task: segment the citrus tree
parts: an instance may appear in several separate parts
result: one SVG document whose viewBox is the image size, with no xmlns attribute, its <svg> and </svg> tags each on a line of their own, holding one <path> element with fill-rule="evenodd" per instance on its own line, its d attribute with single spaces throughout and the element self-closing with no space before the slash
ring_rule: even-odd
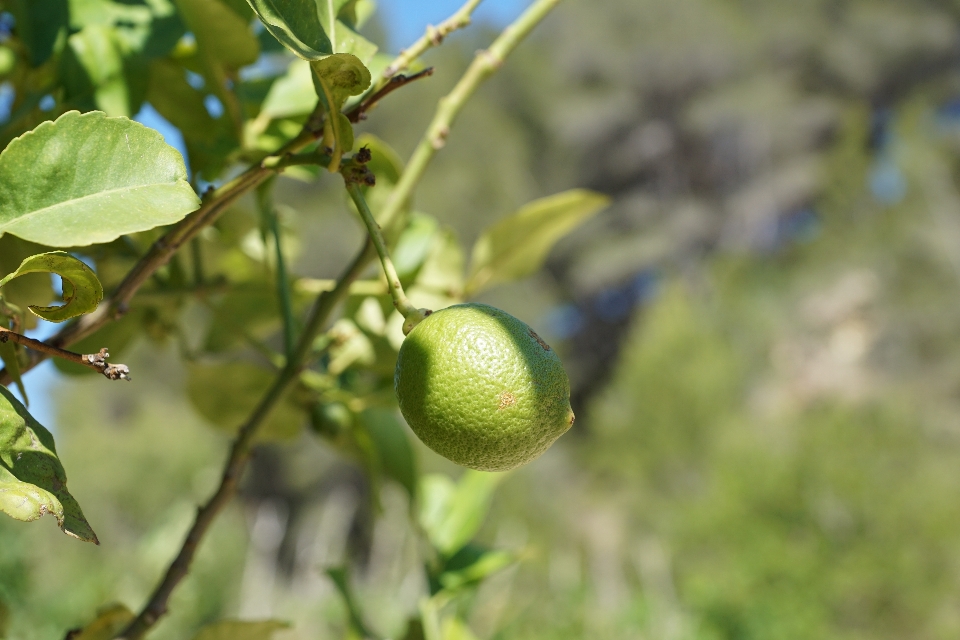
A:
<svg viewBox="0 0 960 640">
<path fill-rule="evenodd" d="M 482 52 L 440 102 L 426 131 L 406 163 L 385 140 L 354 130 L 388 95 L 432 74 L 418 59 L 453 31 L 467 26 L 479 0 L 472 0 L 395 57 L 358 33 L 375 8 L 370 0 L 8 0 L 0 3 L 0 73 L 10 110 L 0 138 L 0 351 L 3 385 L 15 384 L 24 403 L 0 385 L 0 512 L 27 522 L 51 514 L 69 537 L 100 544 L 82 509 L 83 495 L 72 495 L 51 434 L 29 412 L 23 374 L 50 357 L 66 373 L 94 372 L 109 379 L 150 384 L 151 371 L 136 371 L 114 360 L 138 334 L 179 342 L 189 373 L 189 397 L 198 412 L 233 435 L 219 485 L 205 503 L 153 593 L 137 613 L 120 604 L 104 608 L 71 638 L 143 638 L 161 619 L 210 527 L 235 493 L 256 444 L 296 437 L 307 425 L 333 449 L 359 462 L 373 485 L 395 481 L 408 492 L 426 549 L 424 568 L 431 589 L 407 629 L 407 638 L 470 637 L 455 604 L 485 577 L 518 560 L 516 551 L 483 548 L 473 542 L 500 475 L 469 470 L 456 485 L 444 476 L 418 476 L 415 457 L 397 412 L 397 398 L 410 425 L 430 447 L 461 464 L 484 470 L 508 470 L 537 456 L 573 423 L 567 380 L 556 355 L 531 328 L 503 311 L 476 304 L 455 305 L 495 285 L 527 276 L 539 269 L 556 240 L 605 206 L 605 197 L 580 189 L 536 200 L 487 228 L 469 256 L 450 231 L 415 206 L 415 190 L 467 100 L 559 1 L 536 0 Z M 276 185 L 280 176 L 307 181 L 340 181 L 345 197 L 344 215 L 358 218 L 367 235 L 337 279 L 324 280 L 293 273 Z M 284 623 L 223 621 L 201 631 L 200 637 L 270 638 Z M 328 571 L 348 606 L 351 637 L 373 637 L 349 583 L 349 570 Z M 182 134 L 186 159 L 157 132 L 132 119 L 148 105 Z M 39 318 L 64 327 L 44 341 L 27 336 Z M 201 306 L 208 316 L 202 332 L 182 319 L 186 309 Z M 56 305 L 50 273 L 60 277 L 62 302 Z M 253 201 L 256 217 L 235 206 L 242 199 Z"/>
</svg>

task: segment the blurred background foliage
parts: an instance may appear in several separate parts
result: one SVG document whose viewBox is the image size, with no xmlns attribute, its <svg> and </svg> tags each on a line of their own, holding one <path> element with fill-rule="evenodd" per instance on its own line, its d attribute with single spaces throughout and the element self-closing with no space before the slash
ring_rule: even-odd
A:
<svg viewBox="0 0 960 640">
<path fill-rule="evenodd" d="M 713 640 L 955 638 L 960 636 L 960 179 L 960 4 L 949 0 L 608 0 L 602 4 L 568 0 L 473 99 L 417 193 L 415 206 L 432 232 L 470 246 L 485 227 L 533 198 L 581 185 L 613 196 L 613 205 L 559 243 L 541 273 L 478 296 L 534 325 L 562 355 L 572 379 L 577 425 L 540 460 L 503 478 L 497 490 L 464 476 L 460 495 L 450 482 L 462 474 L 409 437 L 420 472 L 382 454 L 396 449 L 396 413 L 378 402 L 337 401 L 330 385 L 359 387 L 391 374 L 393 351 L 385 341 L 385 299 L 353 296 L 334 332 L 327 377 L 315 381 L 327 398 L 314 409 L 314 431 L 259 449 L 237 505 L 218 523 L 155 638 L 188 638 L 198 626 L 227 616 L 292 622 L 277 638 L 339 637 L 367 632 L 382 637 L 419 637 L 410 625 L 432 584 L 419 563 L 431 553 L 408 516 L 416 486 L 427 506 L 493 496 L 490 516 L 476 527 L 479 542 L 522 556 L 455 602 L 443 638 L 637 638 Z M 234 308 L 221 298 L 210 308 L 157 292 L 113 328 L 109 344 L 150 378 L 119 389 L 95 379 L 56 377 L 47 385 L 58 414 L 52 424 L 72 487 L 103 541 L 99 549 L 66 541 L 51 522 L 30 526 L 0 518 L 0 628 L 12 638 L 58 638 L 110 601 L 139 606 L 177 547 L 194 508 L 214 488 L 227 437 L 211 426 L 231 408 L 202 402 L 220 373 L 187 357 L 192 348 L 224 353 L 252 337 L 276 345 L 279 330 L 254 201 L 242 202 L 215 230 L 237 244 L 221 252 L 209 241 L 206 261 L 246 284 Z M 4 141 L 85 100 L 141 115 L 144 102 L 163 115 L 163 98 L 133 81 L 183 48 L 185 30 L 161 1 L 112 3 L 116 75 L 53 97 L 44 88 L 82 49 L 91 21 L 69 36 L 70 55 L 56 33 L 47 50 L 20 51 L 11 25 L 65 3 L 3 1 Z M 274 194 L 295 274 L 334 277 L 363 237 L 335 183 L 280 178 Z M 408 157 L 439 98 L 494 32 L 480 24 L 427 55 L 436 75 L 390 97 L 360 125 Z M 179 122 L 194 171 L 235 135 L 224 110 L 200 91 L 197 123 Z M 245 89 L 264 91 L 288 61 L 266 45 Z M 132 263 L 117 251 L 96 265 L 107 287 Z M 375 17 L 363 32 L 381 42 L 392 27 Z M 126 104 L 110 91 L 115 78 L 125 78 Z M 157 27 L 136 41 L 138 16 Z M 437 528 L 433 548 L 457 549 Z M 436 258 L 438 278 L 459 258 Z M 124 323 L 148 327 L 146 338 L 123 330 Z M 366 440 L 343 435 L 360 420 Z M 258 388 L 254 368 L 245 387 Z"/>
</svg>

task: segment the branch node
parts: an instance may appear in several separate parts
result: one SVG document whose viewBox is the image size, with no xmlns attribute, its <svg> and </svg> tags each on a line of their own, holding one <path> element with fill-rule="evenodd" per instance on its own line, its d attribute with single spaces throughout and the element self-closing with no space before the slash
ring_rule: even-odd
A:
<svg viewBox="0 0 960 640">
<path fill-rule="evenodd" d="M 103 375 L 111 380 L 120 380 L 131 381 L 130 371 L 128 366 L 123 364 L 117 364 L 115 365 L 107 364 L 103 370 Z"/>
</svg>

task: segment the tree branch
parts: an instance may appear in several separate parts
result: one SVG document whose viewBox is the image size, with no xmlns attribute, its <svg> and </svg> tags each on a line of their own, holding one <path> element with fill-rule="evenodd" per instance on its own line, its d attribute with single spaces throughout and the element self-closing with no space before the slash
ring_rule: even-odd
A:
<svg viewBox="0 0 960 640">
<path fill-rule="evenodd" d="M 251 446 L 258 429 L 280 400 L 287 389 L 298 377 L 315 339 L 325 325 L 335 307 L 347 293 L 352 282 L 357 279 L 374 255 L 373 246 L 367 242 L 341 277 L 333 290 L 319 295 L 295 350 L 251 415 L 241 427 L 231 449 L 224 468 L 220 485 L 208 501 L 198 509 L 195 520 L 184 541 L 178 554 L 140 613 L 118 637 L 125 640 L 140 640 L 166 612 L 169 599 L 177 585 L 187 576 L 200 542 L 217 516 L 233 496 L 250 456 Z"/>
<path fill-rule="evenodd" d="M 362 103 L 348 113 L 347 117 L 350 122 L 356 123 L 366 118 L 366 113 L 377 105 L 382 98 L 405 85 L 422 78 L 432 76 L 434 71 L 431 66 L 421 71 L 412 75 L 399 75 L 391 77 L 385 84 L 368 98 L 364 99 Z"/>
<path fill-rule="evenodd" d="M 106 348 L 101 349 L 97 354 L 80 354 L 55 347 L 41 341 L 33 339 L 4 327 L 0 327 L 0 343 L 11 341 L 33 350 L 43 353 L 49 356 L 56 357 L 87 367 L 100 373 L 112 380 L 131 380 L 129 368 L 122 364 L 113 365 L 106 362 L 109 354 Z"/>
</svg>

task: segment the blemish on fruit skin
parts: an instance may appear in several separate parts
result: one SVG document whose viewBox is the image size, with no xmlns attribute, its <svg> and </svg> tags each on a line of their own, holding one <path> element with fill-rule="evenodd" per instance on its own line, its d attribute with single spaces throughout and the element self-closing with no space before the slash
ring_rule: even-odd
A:
<svg viewBox="0 0 960 640">
<path fill-rule="evenodd" d="M 530 329 L 529 334 L 533 339 L 537 341 L 542 348 L 546 351 L 550 351 L 551 350 L 550 346 L 545 343 L 539 336 L 536 332 Z"/>
<path fill-rule="evenodd" d="M 499 394 L 498 399 L 498 410 L 502 410 L 516 403 L 516 398 L 514 394 L 508 391 L 504 391 Z"/>
</svg>

